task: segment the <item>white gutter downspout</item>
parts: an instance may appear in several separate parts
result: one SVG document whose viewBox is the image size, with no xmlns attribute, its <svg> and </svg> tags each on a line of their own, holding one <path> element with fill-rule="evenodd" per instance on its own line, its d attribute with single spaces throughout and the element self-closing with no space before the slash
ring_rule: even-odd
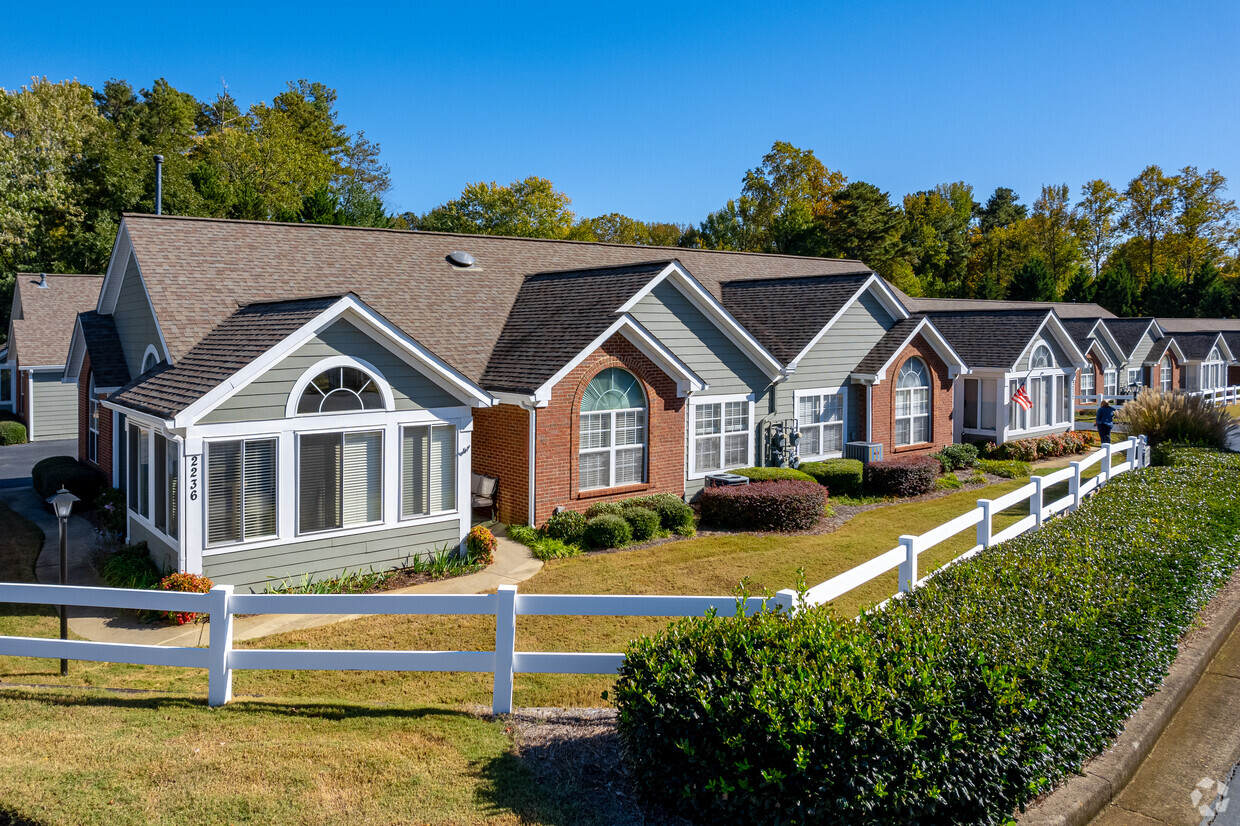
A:
<svg viewBox="0 0 1240 826">
<path fill-rule="evenodd" d="M 866 400 L 866 432 L 865 441 L 869 442 L 873 442 L 872 421 L 872 396 L 873 384 L 865 384 Z"/>
<path fill-rule="evenodd" d="M 35 437 L 33 402 L 33 370 L 26 371 L 27 381 L 26 404 L 27 432 L 27 437 L 29 441 L 33 441 Z"/>
<path fill-rule="evenodd" d="M 536 507 L 536 443 L 537 421 L 537 407 L 531 406 L 529 410 L 529 443 L 528 452 L 529 456 L 528 503 L 528 518 L 530 527 L 536 527 L 535 517 Z"/>
</svg>

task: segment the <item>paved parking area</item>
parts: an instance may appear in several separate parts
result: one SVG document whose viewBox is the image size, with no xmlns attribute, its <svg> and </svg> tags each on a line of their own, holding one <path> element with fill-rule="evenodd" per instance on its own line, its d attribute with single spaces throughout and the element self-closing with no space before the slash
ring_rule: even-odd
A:
<svg viewBox="0 0 1240 826">
<path fill-rule="evenodd" d="M 39 461 L 48 457 L 64 455 L 77 457 L 77 444 L 75 439 L 67 440 L 39 441 L 21 445 L 0 446 L 0 488 L 24 486 L 31 483 L 30 469 Z"/>
</svg>

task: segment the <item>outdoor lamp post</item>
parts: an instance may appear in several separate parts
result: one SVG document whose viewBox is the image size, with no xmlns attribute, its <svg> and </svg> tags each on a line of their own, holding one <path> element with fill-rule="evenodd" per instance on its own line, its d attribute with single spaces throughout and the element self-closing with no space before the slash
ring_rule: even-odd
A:
<svg viewBox="0 0 1240 826">
<path fill-rule="evenodd" d="M 59 583 L 63 585 L 67 584 L 67 536 L 68 520 L 73 504 L 80 500 L 61 485 L 61 489 L 53 496 L 46 500 L 53 507 L 59 522 L 59 554 L 60 558 L 59 575 Z M 60 620 L 60 640 L 67 640 L 67 608 L 62 604 L 59 608 Z M 60 676 L 68 676 L 68 659 L 60 659 Z"/>
</svg>

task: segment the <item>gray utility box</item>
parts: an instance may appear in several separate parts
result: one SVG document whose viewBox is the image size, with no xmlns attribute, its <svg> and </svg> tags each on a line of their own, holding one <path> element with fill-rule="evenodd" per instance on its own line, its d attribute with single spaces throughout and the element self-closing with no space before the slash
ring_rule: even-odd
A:
<svg viewBox="0 0 1240 826">
<path fill-rule="evenodd" d="M 705 478 L 705 487 L 748 485 L 750 481 L 748 477 L 729 473 L 716 473 L 714 474 L 708 474 Z"/>
<path fill-rule="evenodd" d="M 883 447 L 882 443 L 855 441 L 846 443 L 844 450 L 844 458 L 860 460 L 865 464 L 883 461 Z"/>
</svg>

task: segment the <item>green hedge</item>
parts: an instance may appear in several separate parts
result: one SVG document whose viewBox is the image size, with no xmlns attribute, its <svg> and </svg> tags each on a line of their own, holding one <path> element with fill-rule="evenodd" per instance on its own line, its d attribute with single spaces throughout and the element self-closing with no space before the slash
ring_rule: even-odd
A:
<svg viewBox="0 0 1240 826">
<path fill-rule="evenodd" d="M 811 475 L 800 470 L 790 468 L 768 467 L 753 467 L 730 470 L 726 472 L 746 477 L 754 482 L 782 480 L 815 481 Z"/>
<path fill-rule="evenodd" d="M 107 485 L 107 479 L 97 470 L 88 466 L 69 456 L 57 456 L 44 459 L 35 464 L 31 471 L 33 488 L 40 496 L 46 499 L 58 491 L 62 485 L 82 501 L 75 506 L 75 510 L 90 508 Z"/>
<path fill-rule="evenodd" d="M 788 616 L 772 611 L 751 617 L 686 619 L 631 643 L 615 689 L 621 734 L 639 792 L 698 819 L 753 823 L 1003 823 L 1037 795 L 1080 770 L 1086 760 L 1106 747 L 1145 698 L 1157 689 L 1197 613 L 1240 565 L 1240 456 L 1198 451 L 1185 464 L 1122 475 L 1102 489 L 1076 512 L 941 572 L 914 593 L 854 622 L 823 607 Z"/>
<path fill-rule="evenodd" d="M 830 496 L 861 496 L 864 465 L 860 460 L 837 458 L 818 462 L 807 462 L 802 464 L 798 470 L 807 474 L 820 484 L 826 487 Z"/>
<path fill-rule="evenodd" d="M 979 459 L 975 462 L 974 469 L 1004 478 L 1015 479 L 1028 478 L 1031 474 L 1031 467 L 1029 463 L 1016 460 L 1001 460 Z"/>
<path fill-rule="evenodd" d="M 632 529 L 628 522 L 621 516 L 608 513 L 603 513 L 588 520 L 584 531 L 583 540 L 588 547 L 598 549 L 606 549 L 617 548 L 629 543 L 633 538 Z"/>
<path fill-rule="evenodd" d="M 23 423 L 19 421 L 5 420 L 0 422 L 0 445 L 8 445 L 23 444 L 28 441 L 27 429 Z"/>
</svg>

